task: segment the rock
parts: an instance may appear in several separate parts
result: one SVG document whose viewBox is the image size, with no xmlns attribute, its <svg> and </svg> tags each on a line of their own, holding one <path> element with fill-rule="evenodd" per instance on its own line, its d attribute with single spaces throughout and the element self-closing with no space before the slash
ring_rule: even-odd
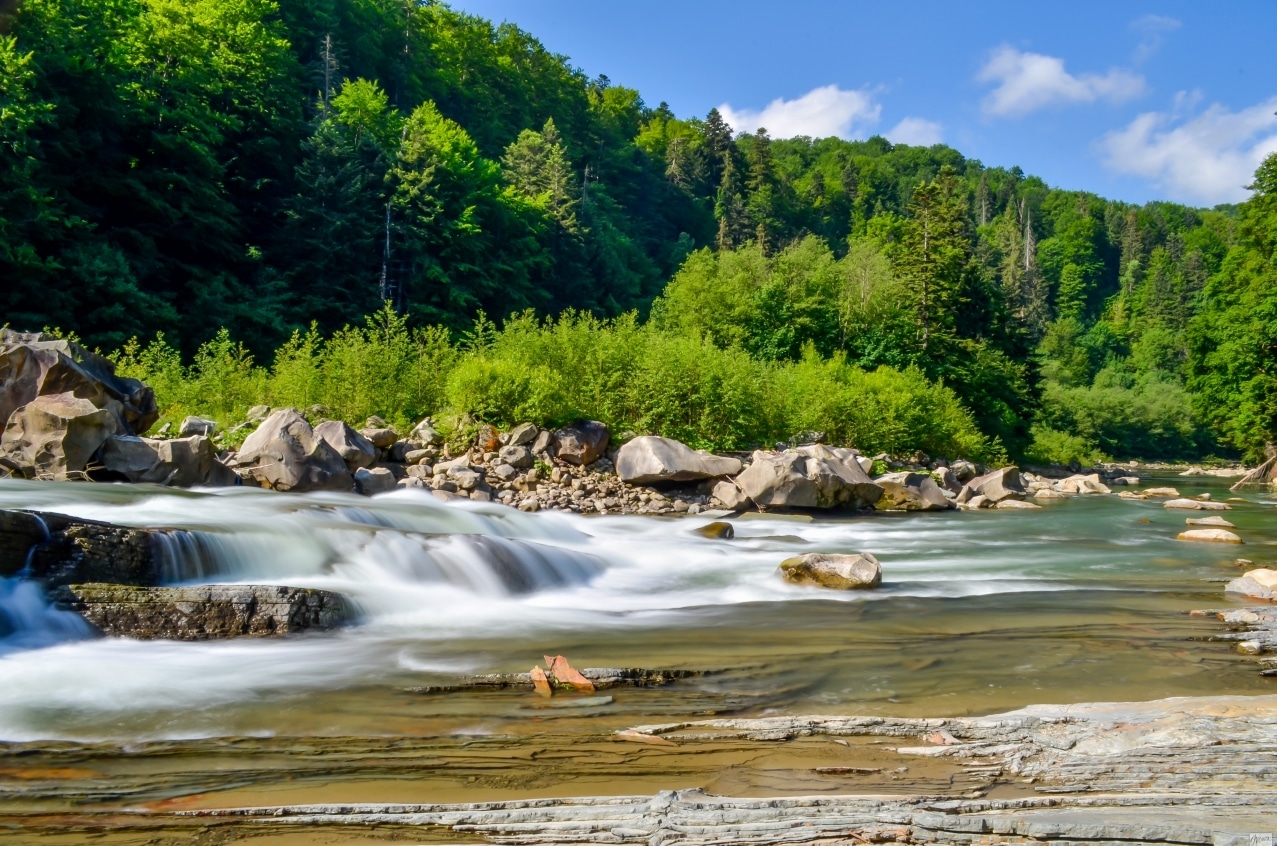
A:
<svg viewBox="0 0 1277 846">
<path fill-rule="evenodd" d="M 100 455 L 101 466 L 105 472 L 133 483 L 148 483 L 180 487 L 206 486 L 210 487 L 233 486 L 239 481 L 235 473 L 218 459 L 217 451 L 208 437 L 200 435 L 164 440 L 129 436 L 110 436 L 103 444 Z"/>
<path fill-rule="evenodd" d="M 258 405 L 250 408 L 246 413 L 245 420 L 251 423 L 259 423 L 270 415 L 271 411 L 270 407 L 266 405 Z"/>
<path fill-rule="evenodd" d="M 519 474 L 518 469 L 508 464 L 500 463 L 493 467 L 492 474 L 502 482 L 508 483 L 513 481 Z"/>
<path fill-rule="evenodd" d="M 711 539 L 730 539 L 734 538 L 734 528 L 731 523 L 721 521 L 717 521 L 692 529 L 695 533 L 703 537 Z"/>
<path fill-rule="evenodd" d="M 1196 529 L 1183 532 L 1177 536 L 1177 540 L 1185 541 L 1241 544 L 1243 540 L 1237 535 L 1223 529 Z"/>
<path fill-rule="evenodd" d="M 506 435 L 505 445 L 516 446 L 526 446 L 532 444 L 535 440 L 540 432 L 539 428 L 533 424 L 529 423 L 522 423 L 512 428 Z"/>
<path fill-rule="evenodd" d="M 405 452 L 404 457 L 404 462 L 409 465 L 418 465 L 431 458 L 434 451 L 424 448 L 419 449 L 410 449 Z"/>
<path fill-rule="evenodd" d="M 1192 526 L 1205 526 L 1229 529 L 1236 527 L 1233 524 L 1221 517 L 1215 516 L 1200 518 L 1186 518 L 1186 524 Z"/>
<path fill-rule="evenodd" d="M 962 486 L 951 468 L 942 466 L 935 471 L 939 475 L 938 483 L 941 488 L 955 494 L 960 492 Z"/>
<path fill-rule="evenodd" d="M 1030 510 L 1041 509 L 1042 506 L 1029 502 L 1011 499 L 1004 499 L 996 503 L 995 507 L 1000 510 Z"/>
<path fill-rule="evenodd" d="M 0 328 L 0 426 L 4 426 L 18 409 L 28 405 L 38 397 L 68 394 L 106 411 L 113 420 L 112 433 L 142 435 L 155 423 L 159 415 L 153 391 L 138 380 L 116 376 L 113 363 L 75 343 L 41 333 L 22 333 Z"/>
<path fill-rule="evenodd" d="M 749 500 L 734 481 L 728 480 L 717 482 L 712 491 L 712 497 L 726 509 L 730 512 L 744 508 L 749 505 Z"/>
<path fill-rule="evenodd" d="M 873 482 L 854 459 L 856 455 L 852 450 L 832 448 L 822 445 L 811 445 L 780 453 L 754 452 L 750 466 L 737 476 L 736 483 L 746 497 L 761 507 L 810 508 L 842 508 L 853 509 L 870 507 L 882 497 L 882 488 Z"/>
<path fill-rule="evenodd" d="M 978 471 L 975 465 L 971 462 L 964 460 L 958 460 L 951 463 L 950 468 L 954 474 L 959 483 L 964 484 L 973 479 L 978 475 Z"/>
<path fill-rule="evenodd" d="M 397 484 L 395 477 L 389 469 L 382 467 L 360 468 L 353 475 L 354 483 L 358 492 L 365 496 L 371 496 L 389 491 L 394 490 Z"/>
<path fill-rule="evenodd" d="M 388 449 L 394 445 L 398 440 L 398 435 L 392 428 L 384 427 L 365 427 L 358 432 L 372 444 L 376 449 Z"/>
<path fill-rule="evenodd" d="M 314 433 L 338 453 L 352 473 L 362 468 L 371 467 L 377 460 L 376 444 L 341 420 L 325 420 L 314 427 Z"/>
<path fill-rule="evenodd" d="M 477 472 L 467 467 L 454 466 L 447 470 L 447 476 L 451 481 L 455 482 L 459 490 L 466 491 L 475 490 L 479 485 L 482 479 L 481 475 Z"/>
<path fill-rule="evenodd" d="M 1034 492 L 1032 496 L 1036 499 L 1065 499 L 1064 494 L 1052 488 L 1043 488 Z M 1130 496 L 1136 496 L 1133 494 L 1123 494 Z"/>
<path fill-rule="evenodd" d="M 226 585 L 183 587 L 140 587 L 112 584 L 92 583 L 65 586 L 54 595 L 60 604 L 79 613 L 88 622 L 107 635 L 147 640 L 162 639 L 193 641 L 247 637 L 276 637 L 303 632 L 330 630 L 353 620 L 353 608 L 341 595 L 323 590 L 272 586 Z"/>
<path fill-rule="evenodd" d="M 106 582 L 144 586 L 157 584 L 162 568 L 161 542 L 156 539 L 165 533 L 156 530 L 131 528 L 72 518 L 60 514 L 43 512 L 0 512 L 0 574 L 17 571 L 29 565 L 31 576 L 51 587 L 77 582 Z M 26 548 L 19 549 L 17 545 L 24 542 Z"/>
<path fill-rule="evenodd" d="M 13 576 L 26 568 L 34 547 L 49 540 L 49 529 L 40 515 L 21 511 L 0 510 L 0 579 Z"/>
<path fill-rule="evenodd" d="M 437 462 L 434 466 L 434 475 L 445 474 L 455 468 L 471 469 L 471 460 L 469 454 L 465 454 L 455 458 Z"/>
<path fill-rule="evenodd" d="M 996 503 L 988 498 L 981 494 L 976 494 L 966 501 L 962 503 L 961 499 L 957 500 L 959 507 L 968 510 L 976 510 L 996 507 Z"/>
<path fill-rule="evenodd" d="M 1177 489 L 1172 487 L 1157 487 L 1145 489 L 1142 493 L 1148 497 L 1165 497 L 1178 498 L 1180 495 Z"/>
<path fill-rule="evenodd" d="M 1121 486 L 1134 486 L 1139 484 L 1141 480 L 1138 476 L 1121 476 L 1113 479 L 1111 484 Z"/>
<path fill-rule="evenodd" d="M 109 436 L 120 432 L 120 424 L 110 411 L 69 393 L 37 396 L 11 414 L 0 438 L 0 467 L 19 477 L 60 480 L 85 472 L 92 458 Z"/>
<path fill-rule="evenodd" d="M 1172 509 L 1195 510 L 1228 510 L 1231 508 L 1225 503 L 1219 503 L 1180 498 L 1169 500 L 1164 503 L 1164 508 Z"/>
<path fill-rule="evenodd" d="M 629 441 L 618 450 L 615 461 L 617 475 L 623 482 L 636 485 L 644 485 L 667 482 L 686 482 L 735 475 L 741 472 L 742 463 L 737 459 L 717 456 L 703 451 L 696 451 L 676 440 L 653 436 L 642 436 Z"/>
<path fill-rule="evenodd" d="M 1008 499 L 1022 499 L 1026 493 L 1020 480 L 1018 467 L 1008 466 L 970 480 L 958 494 L 957 501 L 961 503 L 974 496 L 981 495 L 995 503 Z"/>
<path fill-rule="evenodd" d="M 423 447 L 434 446 L 440 446 L 445 442 L 443 438 L 434 427 L 429 417 L 416 424 L 408 438 L 411 443 L 419 444 Z"/>
<path fill-rule="evenodd" d="M 540 505 L 535 497 L 529 497 L 522 500 L 518 505 L 518 510 L 525 512 L 536 512 L 540 510 Z"/>
<path fill-rule="evenodd" d="M 207 437 L 211 437 L 218 427 L 216 422 L 214 421 L 196 416 L 188 416 L 182 420 L 179 429 L 179 437 L 188 437 L 198 435 Z"/>
<path fill-rule="evenodd" d="M 569 464 L 580 466 L 587 466 L 600 458 L 608 446 L 610 435 L 606 425 L 597 421 L 585 421 L 556 430 L 553 434 L 553 443 L 556 458 Z"/>
<path fill-rule="evenodd" d="M 541 430 L 531 444 L 530 449 L 535 456 L 543 456 L 549 459 L 549 451 L 553 443 L 553 434 L 547 430 Z"/>
<path fill-rule="evenodd" d="M 396 482 L 396 487 L 405 489 L 409 488 L 424 489 L 428 489 L 428 485 L 422 478 L 413 476 L 406 476 Z"/>
<path fill-rule="evenodd" d="M 1262 568 L 1246 572 L 1241 578 L 1230 581 L 1225 587 L 1225 592 L 1241 594 L 1253 598 L 1269 600 L 1277 600 L 1277 570 Z"/>
<path fill-rule="evenodd" d="M 873 589 L 881 585 L 881 568 L 876 558 L 869 554 L 833 554 L 809 553 L 782 561 L 779 568 L 784 580 L 797 584 L 809 584 L 839 590 Z"/>
<path fill-rule="evenodd" d="M 1098 473 L 1088 475 L 1075 475 L 1059 481 L 1053 485 L 1054 489 L 1065 494 L 1109 494 L 1112 490 L 1101 482 Z"/>
<path fill-rule="evenodd" d="M 238 455 L 238 462 L 258 484 L 275 490 L 301 492 L 319 490 L 350 491 L 353 486 L 353 479 L 341 455 L 322 438 L 317 436 L 307 421 L 295 409 L 283 409 L 272 414 L 246 439 Z"/>
<path fill-rule="evenodd" d="M 531 451 L 524 445 L 508 445 L 500 448 L 498 456 L 500 462 L 516 469 L 529 469 L 534 466 L 535 460 Z"/>
<path fill-rule="evenodd" d="M 953 505 L 930 475 L 922 473 L 900 472 L 876 477 L 873 482 L 883 488 L 883 494 L 874 507 L 879 510 L 927 511 L 949 510 Z"/>
</svg>

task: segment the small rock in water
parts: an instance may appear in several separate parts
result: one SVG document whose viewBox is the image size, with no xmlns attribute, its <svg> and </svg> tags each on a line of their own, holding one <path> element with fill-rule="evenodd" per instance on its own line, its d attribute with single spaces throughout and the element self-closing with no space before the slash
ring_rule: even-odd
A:
<svg viewBox="0 0 1277 846">
<path fill-rule="evenodd" d="M 1000 510 L 1028 510 L 1041 509 L 1043 506 L 1028 502 L 1008 499 L 997 503 L 996 508 Z"/>
<path fill-rule="evenodd" d="M 695 528 L 693 531 L 703 537 L 714 539 L 732 539 L 734 536 L 734 528 L 730 523 L 723 521 L 717 521 Z"/>
<path fill-rule="evenodd" d="M 1177 489 L 1172 487 L 1156 487 L 1146 489 L 1142 492 L 1145 496 L 1152 497 L 1167 497 L 1178 498 L 1180 495 Z"/>
<path fill-rule="evenodd" d="M 1183 532 L 1178 535 L 1177 539 L 1183 541 L 1207 542 L 1242 544 L 1242 539 L 1237 535 L 1222 529 L 1196 529 Z"/>
<path fill-rule="evenodd" d="M 1225 503 L 1221 503 L 1209 502 L 1192 499 L 1179 498 L 1177 499 L 1172 499 L 1163 504 L 1165 508 L 1173 509 L 1194 510 L 1230 510 L 1230 506 Z"/>
<path fill-rule="evenodd" d="M 782 577 L 787 581 L 797 584 L 809 584 L 839 590 L 873 589 L 881 585 L 881 567 L 876 558 L 869 553 L 851 554 L 833 554 L 809 553 L 782 561 L 779 567 Z"/>
<path fill-rule="evenodd" d="M 1236 527 L 1233 524 L 1221 517 L 1215 516 L 1200 518 L 1186 518 L 1186 524 L 1192 526 L 1206 526 L 1229 529 Z"/>
</svg>

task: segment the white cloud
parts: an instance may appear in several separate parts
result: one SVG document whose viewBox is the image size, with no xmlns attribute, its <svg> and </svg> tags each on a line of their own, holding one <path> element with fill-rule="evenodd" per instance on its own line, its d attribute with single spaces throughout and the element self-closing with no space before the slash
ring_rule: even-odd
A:
<svg viewBox="0 0 1277 846">
<path fill-rule="evenodd" d="M 996 116 L 1020 116 L 1048 106 L 1073 103 L 1090 103 L 1100 100 L 1122 102 L 1142 94 L 1145 89 L 1144 77 L 1119 68 L 1113 68 L 1103 75 L 1088 73 L 1075 76 L 1067 72 L 1062 59 L 1046 55 L 1019 51 L 1004 45 L 996 50 L 976 77 L 980 82 L 996 82 L 997 86 L 985 99 L 983 106 L 985 113 Z"/>
<path fill-rule="evenodd" d="M 920 146 L 931 146 L 942 142 L 942 127 L 940 123 L 916 117 L 905 117 L 897 125 L 884 134 L 892 143 Z"/>
<path fill-rule="evenodd" d="M 1148 14 L 1132 22 L 1130 28 L 1142 36 L 1141 40 L 1136 49 L 1134 59 L 1137 64 L 1149 59 L 1160 48 L 1165 34 L 1179 29 L 1182 24 L 1179 20 L 1164 16 L 1153 14 Z"/>
<path fill-rule="evenodd" d="M 1249 195 L 1244 186 L 1251 183 L 1254 171 L 1265 156 L 1277 150 L 1277 96 L 1251 107 L 1234 113 L 1217 103 L 1192 118 L 1181 114 L 1150 112 L 1139 115 L 1126 128 L 1109 133 L 1101 141 L 1106 166 L 1117 173 L 1143 177 L 1167 192 L 1167 199 L 1206 204 L 1241 201 Z M 1181 92 L 1176 99 L 1177 111 L 1194 98 Z"/>
<path fill-rule="evenodd" d="M 773 138 L 786 138 L 803 135 L 814 137 L 838 136 L 849 139 L 878 122 L 881 107 L 866 90 L 844 90 L 835 85 L 827 85 L 813 90 L 793 100 L 775 99 L 761 110 L 735 109 L 725 103 L 718 108 L 725 121 L 736 131 L 752 132 L 765 127 Z"/>
</svg>

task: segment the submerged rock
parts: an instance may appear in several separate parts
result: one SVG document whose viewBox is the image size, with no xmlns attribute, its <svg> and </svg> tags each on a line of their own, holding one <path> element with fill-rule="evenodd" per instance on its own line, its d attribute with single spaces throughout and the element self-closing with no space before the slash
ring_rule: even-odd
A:
<svg viewBox="0 0 1277 846">
<path fill-rule="evenodd" d="M 730 539 L 734 538 L 734 528 L 731 523 L 723 521 L 716 521 L 700 526 L 693 530 L 697 534 L 703 537 L 711 539 Z"/>
<path fill-rule="evenodd" d="M 54 595 L 59 603 L 78 614 L 106 635 L 139 639 L 204 640 L 243 637 L 275 637 L 312 631 L 324 631 L 349 623 L 355 615 L 346 598 L 328 591 L 275 586 L 225 585 L 172 587 L 145 587 L 92 583 L 65 586 Z"/>
<path fill-rule="evenodd" d="M 784 560 L 778 568 L 784 580 L 797 584 L 809 584 L 839 590 L 876 589 L 881 583 L 881 568 L 876 558 L 869 553 L 851 554 L 835 554 L 810 553 Z"/>
<path fill-rule="evenodd" d="M 695 451 L 681 442 L 667 438 L 643 435 L 628 442 L 617 452 L 615 461 L 617 473 L 622 482 L 642 485 L 666 482 L 686 482 L 735 475 L 741 471 L 742 464 L 738 459 L 718 456 L 702 451 Z"/>
</svg>

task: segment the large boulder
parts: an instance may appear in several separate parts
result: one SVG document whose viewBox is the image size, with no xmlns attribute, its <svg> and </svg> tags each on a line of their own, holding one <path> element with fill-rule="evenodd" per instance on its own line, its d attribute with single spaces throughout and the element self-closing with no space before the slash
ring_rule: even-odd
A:
<svg viewBox="0 0 1277 846">
<path fill-rule="evenodd" d="M 195 435 L 202 435 L 207 437 L 211 437 L 217 429 L 217 423 L 213 420 L 197 417 L 199 416 L 187 416 L 181 423 L 179 429 L 179 437 L 189 437 Z"/>
<path fill-rule="evenodd" d="M 809 584 L 839 590 L 854 590 L 875 588 L 881 585 L 881 568 L 876 558 L 869 553 L 853 554 L 833 554 L 810 553 L 784 560 L 778 568 L 785 581 L 797 584 Z"/>
<path fill-rule="evenodd" d="M 1201 511 L 1204 510 L 1231 510 L 1231 507 L 1225 503 L 1183 498 L 1169 500 L 1163 504 L 1163 508 L 1172 509 Z"/>
<path fill-rule="evenodd" d="M 1262 568 L 1246 572 L 1242 577 L 1230 581 L 1225 587 L 1226 592 L 1239 594 L 1253 598 L 1277 601 L 1277 570 Z"/>
<path fill-rule="evenodd" d="M 315 434 L 321 438 L 341 456 L 349 470 L 353 473 L 359 469 L 371 467 L 377 460 L 377 449 L 369 439 L 342 421 L 334 420 L 324 420 L 314 427 Z"/>
<path fill-rule="evenodd" d="M 1026 492 L 1021 482 L 1018 467 L 1008 466 L 969 480 L 956 498 L 959 504 L 965 503 L 977 495 L 982 496 L 995 504 L 1007 499 L 1022 499 Z"/>
<path fill-rule="evenodd" d="M 322 438 L 318 436 L 302 415 L 294 409 L 283 409 L 272 414 L 245 440 L 236 460 L 259 485 L 281 491 L 301 492 L 319 490 L 352 491 L 353 478 L 340 454 Z"/>
<path fill-rule="evenodd" d="M 62 480 L 77 474 L 84 474 L 92 459 L 108 438 L 119 431 L 119 421 L 108 409 L 97 407 L 91 401 L 68 393 L 37 396 L 11 414 L 0 438 L 0 466 L 10 474 L 28 478 Z"/>
<path fill-rule="evenodd" d="M 360 468 L 353 474 L 356 490 L 367 497 L 397 489 L 397 482 L 393 473 L 386 467 L 374 467 L 372 468 Z"/>
<path fill-rule="evenodd" d="M 115 422 L 114 431 L 123 434 L 144 434 L 158 418 L 159 412 L 152 389 L 137 380 L 115 376 L 113 363 L 75 343 L 40 333 L 22 333 L 0 328 L 0 425 L 4 425 L 16 411 L 41 396 L 69 394 L 109 413 Z"/>
<path fill-rule="evenodd" d="M 342 595 L 322 590 L 274 586 L 228 585 L 173 587 L 141 587 L 102 583 L 67 585 L 54 594 L 59 604 L 80 614 L 86 621 L 107 635 L 139 639 L 164 639 L 193 641 L 242 637 L 277 637 L 291 634 L 332 629 L 353 620 L 353 608 Z"/>
<path fill-rule="evenodd" d="M 615 458 L 616 472 L 623 482 L 641 485 L 665 482 L 687 482 L 724 476 L 733 476 L 741 471 L 742 465 L 738 459 L 718 456 L 702 451 L 696 451 L 676 440 L 653 436 L 636 437 L 621 447 Z"/>
<path fill-rule="evenodd" d="M 1184 531 L 1178 535 L 1176 539 L 1184 541 L 1242 544 L 1242 539 L 1234 533 L 1221 528 L 1213 529 L 1193 529 Z"/>
<path fill-rule="evenodd" d="M 214 487 L 235 485 L 238 481 L 236 474 L 219 460 L 216 450 L 208 437 L 198 435 L 173 439 L 151 439 L 134 436 L 109 436 L 102 447 L 100 457 L 101 466 L 110 476 L 136 483 L 149 483 L 179 487 L 209 486 Z"/>
<path fill-rule="evenodd" d="M 882 497 L 882 488 L 873 482 L 856 461 L 857 454 L 853 450 L 833 448 L 822 445 L 810 445 L 779 453 L 757 451 L 753 453 L 750 466 L 737 476 L 736 484 L 747 498 L 762 508 L 844 508 L 853 509 L 870 507 Z"/>
<path fill-rule="evenodd" d="M 873 481 L 883 489 L 882 498 L 874 505 L 877 510 L 928 511 L 948 510 L 955 507 L 929 473 L 899 472 L 876 477 Z"/>
<path fill-rule="evenodd" d="M 1087 475 L 1077 474 L 1055 482 L 1053 488 L 1057 491 L 1064 494 L 1111 494 L 1111 489 L 1102 482 L 1098 474 L 1091 474 Z"/>
<path fill-rule="evenodd" d="M 583 421 L 557 430 L 552 434 L 556 458 L 564 462 L 580 466 L 587 466 L 602 457 L 609 443 L 610 435 L 607 425 L 597 421 Z"/>
</svg>

